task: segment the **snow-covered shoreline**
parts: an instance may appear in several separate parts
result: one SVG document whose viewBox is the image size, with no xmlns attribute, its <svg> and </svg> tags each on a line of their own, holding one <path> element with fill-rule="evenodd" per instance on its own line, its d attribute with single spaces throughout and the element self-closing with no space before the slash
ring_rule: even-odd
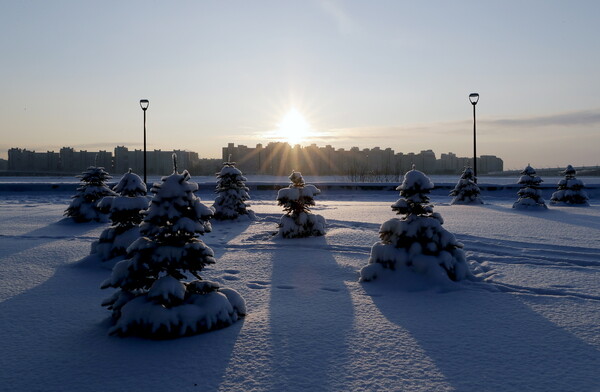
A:
<svg viewBox="0 0 600 392">
<path fill-rule="evenodd" d="M 383 193 L 390 201 L 394 201 L 397 194 L 396 188 L 399 183 L 349 183 L 314 183 L 322 192 L 318 199 L 326 200 L 345 199 L 349 197 L 357 200 L 364 199 L 379 198 Z M 79 185 L 75 183 L 55 183 L 33 182 L 31 183 L 0 183 L 0 195 L 17 199 L 25 195 L 51 195 L 55 197 L 71 196 Z M 515 198 L 520 187 L 517 183 L 506 184 L 478 183 L 484 201 L 499 198 Z M 252 200 L 275 200 L 278 189 L 286 187 L 288 183 L 248 182 L 245 185 L 249 188 Z M 455 187 L 456 183 L 434 183 L 435 187 L 432 191 L 432 195 L 448 198 L 448 202 L 452 199 L 449 195 L 450 191 Z M 199 183 L 198 195 L 205 199 L 213 199 L 216 182 Z M 590 203 L 597 203 L 600 198 L 600 182 L 598 183 L 586 183 L 586 191 L 591 198 Z M 540 186 L 543 197 L 549 200 L 551 196 L 557 189 L 557 185 L 553 183 L 545 183 Z M 115 185 L 111 181 L 110 186 Z"/>
<path fill-rule="evenodd" d="M 79 179 L 74 176 L 47 177 L 41 176 L 22 176 L 18 177 L 6 176 L 0 176 L 0 185 L 5 184 L 31 184 L 35 183 L 60 184 L 78 183 Z M 248 183 L 259 184 L 288 184 L 288 176 L 259 175 L 245 174 Z M 335 184 L 356 184 L 357 182 L 348 180 L 346 176 L 313 176 L 307 175 L 305 179 L 311 183 L 318 184 L 330 183 Z M 485 176 L 478 176 L 478 183 L 502 185 L 517 183 L 519 176 Z M 455 184 L 461 175 L 431 175 L 430 177 L 435 184 L 440 183 Z M 217 182 L 215 176 L 192 176 L 192 180 L 200 184 Z M 596 184 L 600 185 L 600 177 L 596 176 L 577 176 L 587 184 Z M 543 176 L 544 184 L 557 184 L 563 177 L 557 174 L 556 176 Z M 148 183 L 159 182 L 162 176 L 148 175 Z M 385 182 L 375 182 L 384 184 L 402 183 L 402 176 L 399 176 L 395 181 Z M 111 173 L 116 180 L 123 173 Z M 368 182 L 365 184 L 373 184 L 374 182 Z"/>
</svg>

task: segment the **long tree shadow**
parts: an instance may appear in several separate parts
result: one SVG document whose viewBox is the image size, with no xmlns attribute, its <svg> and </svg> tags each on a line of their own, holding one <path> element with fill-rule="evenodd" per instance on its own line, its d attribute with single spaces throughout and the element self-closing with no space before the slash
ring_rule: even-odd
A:
<svg viewBox="0 0 600 392">
<path fill-rule="evenodd" d="M 201 236 L 200 237 L 206 244 L 212 248 L 215 253 L 215 257 L 219 258 L 223 254 L 228 243 L 233 239 L 248 229 L 249 226 L 256 222 L 256 220 L 248 219 L 244 217 L 237 220 L 230 221 L 224 220 L 225 221 L 211 220 L 212 231 Z"/>
<path fill-rule="evenodd" d="M 85 239 L 85 234 L 98 228 L 105 225 L 104 223 L 93 222 L 81 223 L 75 223 L 69 218 L 64 218 L 58 221 L 23 234 L 13 235 L 0 235 L 0 240 L 3 245 L 3 250 L 2 254 L 3 258 L 53 241 L 75 238 L 81 238 Z M 96 235 L 88 238 L 92 240 L 97 239 Z"/>
<path fill-rule="evenodd" d="M 88 254 L 90 250 L 90 243 L 97 237 L 93 235 L 86 235 L 86 233 L 100 228 L 99 223 L 90 223 L 76 224 L 62 220 L 31 231 L 23 235 L 7 236 L 0 236 L 0 245 L 2 252 L 0 259 L 0 277 L 4 283 L 0 285 L 0 301 L 3 301 L 20 293 L 28 290 L 42 283 L 54 274 L 56 268 L 65 263 L 65 260 L 74 261 L 80 258 L 81 254 Z"/>
<path fill-rule="evenodd" d="M 444 293 L 436 293 L 431 291 L 415 292 L 405 292 L 378 286 L 376 281 L 363 284 L 366 293 L 374 293 L 373 301 L 384 316 L 390 321 L 408 330 L 454 388 L 459 391 L 521 391 L 525 390 L 548 391 L 592 391 L 600 385 L 600 375 L 597 370 L 600 363 L 600 352 L 565 330 L 552 323 L 510 294 L 463 290 Z"/>
<path fill-rule="evenodd" d="M 100 282 L 106 278 L 106 270 L 83 268 L 77 265 L 70 264 L 58 267 L 53 276 L 40 285 L 0 303 L 0 335 L 3 341 L 0 359 L 1 376 L 0 382 L 12 390 L 41 390 L 50 391 L 73 390 L 99 391 L 122 390 L 138 391 L 179 390 L 216 390 L 221 382 L 230 358 L 234 344 L 243 325 L 243 320 L 225 329 L 189 337 L 163 341 L 154 341 L 136 338 L 120 338 L 107 335 L 110 313 L 100 306 L 101 301 L 110 295 L 110 290 L 99 290 Z"/>
<path fill-rule="evenodd" d="M 303 239 L 277 239 L 280 243 L 273 255 L 270 307 L 270 345 L 273 351 L 272 384 L 274 391 L 337 390 L 344 390 L 344 365 L 348 356 L 348 342 L 347 335 L 353 326 L 354 310 L 350 295 L 343 280 L 354 280 L 355 276 L 339 266 L 328 248 L 326 237 Z M 302 247 L 310 242 L 311 248 Z"/>
<path fill-rule="evenodd" d="M 543 219 L 561 223 L 567 223 L 593 229 L 600 230 L 600 221 L 596 215 L 584 215 L 585 211 L 589 208 L 593 210 L 593 207 L 566 207 L 560 206 L 556 207 L 549 205 L 548 210 L 521 210 L 493 204 L 485 204 L 480 207 L 485 208 L 505 213 L 510 213 L 521 216 L 525 216 Z M 568 208 L 568 212 L 564 210 Z"/>
</svg>

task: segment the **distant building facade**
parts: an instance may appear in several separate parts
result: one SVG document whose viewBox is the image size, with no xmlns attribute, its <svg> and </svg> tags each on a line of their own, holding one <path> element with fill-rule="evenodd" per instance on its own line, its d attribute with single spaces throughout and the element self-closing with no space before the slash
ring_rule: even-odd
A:
<svg viewBox="0 0 600 392">
<path fill-rule="evenodd" d="M 177 153 L 179 171 L 186 169 L 193 175 L 213 175 L 220 170 L 223 161 L 233 160 L 243 172 L 248 174 L 287 175 L 293 170 L 298 170 L 307 175 L 330 175 L 345 176 L 353 180 L 374 179 L 389 180 L 410 170 L 413 164 L 420 170 L 429 174 L 460 174 L 465 166 L 471 165 L 472 158 L 457 157 L 453 152 L 441 154 L 439 160 L 433 150 L 424 150 L 418 153 L 397 153 L 390 148 L 382 149 L 378 147 L 361 149 L 357 147 L 336 149 L 329 145 L 321 148 L 315 144 L 303 147 L 299 145 L 291 146 L 287 143 L 273 142 L 266 145 L 258 144 L 254 147 L 230 143 L 222 149 L 222 159 L 200 159 L 197 152 L 180 150 L 168 151 L 157 150 L 147 151 L 147 173 L 151 175 L 167 175 L 173 171 L 172 153 Z M 105 167 L 108 171 L 117 175 L 127 172 L 130 168 L 137 173 L 143 173 L 143 150 L 131 150 L 124 146 L 116 146 L 114 152 L 104 151 L 77 151 L 70 147 L 62 147 L 58 153 L 52 151 L 38 152 L 12 147 L 8 152 L 7 170 L 15 172 L 46 174 L 76 174 L 93 165 Z M 503 171 L 503 160 L 493 155 L 481 155 L 477 161 L 478 175 Z"/>
<path fill-rule="evenodd" d="M 177 156 L 177 164 L 180 171 L 185 169 L 190 170 L 198 164 L 199 158 L 197 153 L 183 150 L 164 151 L 160 150 L 155 150 L 151 151 L 147 151 L 147 170 L 148 174 L 159 174 L 166 175 L 172 173 L 173 169 L 173 163 L 172 156 L 174 152 Z M 143 173 L 143 150 L 130 150 L 126 147 L 122 146 L 117 146 L 114 151 L 113 170 L 116 173 L 126 173 L 130 168 L 137 173 Z"/>
<path fill-rule="evenodd" d="M 341 175 L 360 180 L 361 176 L 397 176 L 411 170 L 413 164 L 420 170 L 429 174 L 460 174 L 466 166 L 471 165 L 472 158 L 458 157 L 453 153 L 442 154 L 438 160 L 433 150 L 424 150 L 418 153 L 396 153 L 390 148 L 383 149 L 379 147 L 361 149 L 354 147 L 348 150 L 342 149 L 335 149 L 331 146 L 319 147 L 314 144 L 304 147 L 299 145 L 291 146 L 286 143 L 274 142 L 266 145 L 258 144 L 254 147 L 230 143 L 222 149 L 222 160 L 233 160 L 244 173 L 252 174 L 287 175 L 293 170 L 298 170 L 307 175 Z M 477 158 L 478 168 L 478 175 L 503 171 L 503 160 L 495 156 L 485 155 Z"/>
<path fill-rule="evenodd" d="M 59 154 L 54 152 L 49 151 L 44 153 L 38 153 L 24 149 L 12 148 L 8 150 L 8 171 L 60 171 L 60 163 Z"/>
<path fill-rule="evenodd" d="M 84 150 L 77 151 L 70 147 L 62 147 L 58 153 L 52 151 L 38 152 L 17 148 L 8 149 L 8 158 L 7 171 L 34 173 L 76 174 L 81 172 L 90 166 L 101 166 L 106 168 L 109 172 L 118 174 L 127 172 L 130 168 L 137 173 L 143 173 L 143 150 L 136 150 L 130 151 L 127 147 L 117 146 L 114 150 L 114 154 L 107 151 L 97 151 L 93 152 Z M 177 153 L 179 170 L 187 169 L 191 171 L 199 165 L 198 153 L 181 150 L 168 151 L 155 150 L 147 152 L 147 173 L 154 175 L 169 175 L 173 170 L 172 154 Z"/>
</svg>

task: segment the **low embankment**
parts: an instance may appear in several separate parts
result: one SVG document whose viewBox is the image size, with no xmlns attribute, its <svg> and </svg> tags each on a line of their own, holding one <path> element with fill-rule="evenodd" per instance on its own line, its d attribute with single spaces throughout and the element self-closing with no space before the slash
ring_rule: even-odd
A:
<svg viewBox="0 0 600 392">
<path fill-rule="evenodd" d="M 322 191 L 322 195 L 341 193 L 372 192 L 397 192 L 398 183 L 363 183 L 341 182 L 315 182 L 314 184 Z M 29 193 L 46 192 L 59 192 L 74 193 L 81 183 L 26 182 L 0 183 L 0 192 L 14 193 L 19 192 Z M 500 197 L 516 197 L 517 192 L 521 187 L 517 184 L 497 184 L 481 183 L 479 185 L 483 196 Z M 270 192 L 275 192 L 279 189 L 287 187 L 289 183 L 253 182 L 248 182 L 247 185 L 251 193 L 255 191 Z M 454 187 L 455 183 L 436 183 L 431 195 L 438 196 L 447 196 Z M 591 199 L 600 199 L 600 180 L 598 184 L 586 184 L 586 191 Z M 204 194 L 213 192 L 217 182 L 199 182 L 200 192 Z M 543 198 L 549 199 L 551 195 L 557 189 L 555 184 L 542 184 Z M 107 185 L 112 186 L 116 183 L 112 182 Z"/>
</svg>

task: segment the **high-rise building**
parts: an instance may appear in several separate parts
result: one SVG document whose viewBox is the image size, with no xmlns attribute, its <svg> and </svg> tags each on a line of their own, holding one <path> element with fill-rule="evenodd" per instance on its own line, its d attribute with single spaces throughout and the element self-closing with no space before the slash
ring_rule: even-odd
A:
<svg viewBox="0 0 600 392">
<path fill-rule="evenodd" d="M 470 165 L 470 158 L 458 157 L 453 153 L 442 154 L 440 159 L 436 159 L 435 153 L 431 150 L 423 150 L 418 153 L 396 153 L 390 147 L 383 150 L 379 147 L 360 149 L 354 146 L 348 150 L 334 148 L 330 145 L 319 147 L 315 144 L 304 147 L 297 145 L 292 147 L 287 143 L 273 142 L 264 147 L 258 143 L 255 148 L 229 143 L 222 151 L 223 161 L 230 160 L 235 161 L 238 167 L 246 173 L 257 174 L 286 175 L 293 170 L 298 170 L 307 175 L 339 175 L 348 176 L 358 180 L 363 177 L 370 176 L 390 175 L 396 176 L 412 169 L 413 165 L 418 169 L 427 173 L 454 174 L 460 174 L 465 166 Z M 479 174 L 484 174 L 490 171 L 502 171 L 502 160 L 493 156 L 483 156 L 478 159 Z"/>
<path fill-rule="evenodd" d="M 127 172 L 130 168 L 137 173 L 143 173 L 143 151 L 139 150 L 130 151 L 127 147 L 117 146 L 114 150 L 114 154 L 103 150 L 94 152 L 83 150 L 77 151 L 70 147 L 62 147 L 58 153 L 51 151 L 40 153 L 24 149 L 12 148 L 8 150 L 8 170 L 24 172 L 49 173 L 79 174 L 89 166 L 100 166 L 113 173 L 120 174 Z M 165 175 L 171 173 L 173 169 L 172 155 L 176 152 L 178 159 L 178 167 L 180 171 L 186 169 L 191 170 L 199 163 L 198 153 L 181 150 L 167 151 L 155 150 L 147 152 L 147 166 L 148 174 L 154 174 Z"/>
</svg>

